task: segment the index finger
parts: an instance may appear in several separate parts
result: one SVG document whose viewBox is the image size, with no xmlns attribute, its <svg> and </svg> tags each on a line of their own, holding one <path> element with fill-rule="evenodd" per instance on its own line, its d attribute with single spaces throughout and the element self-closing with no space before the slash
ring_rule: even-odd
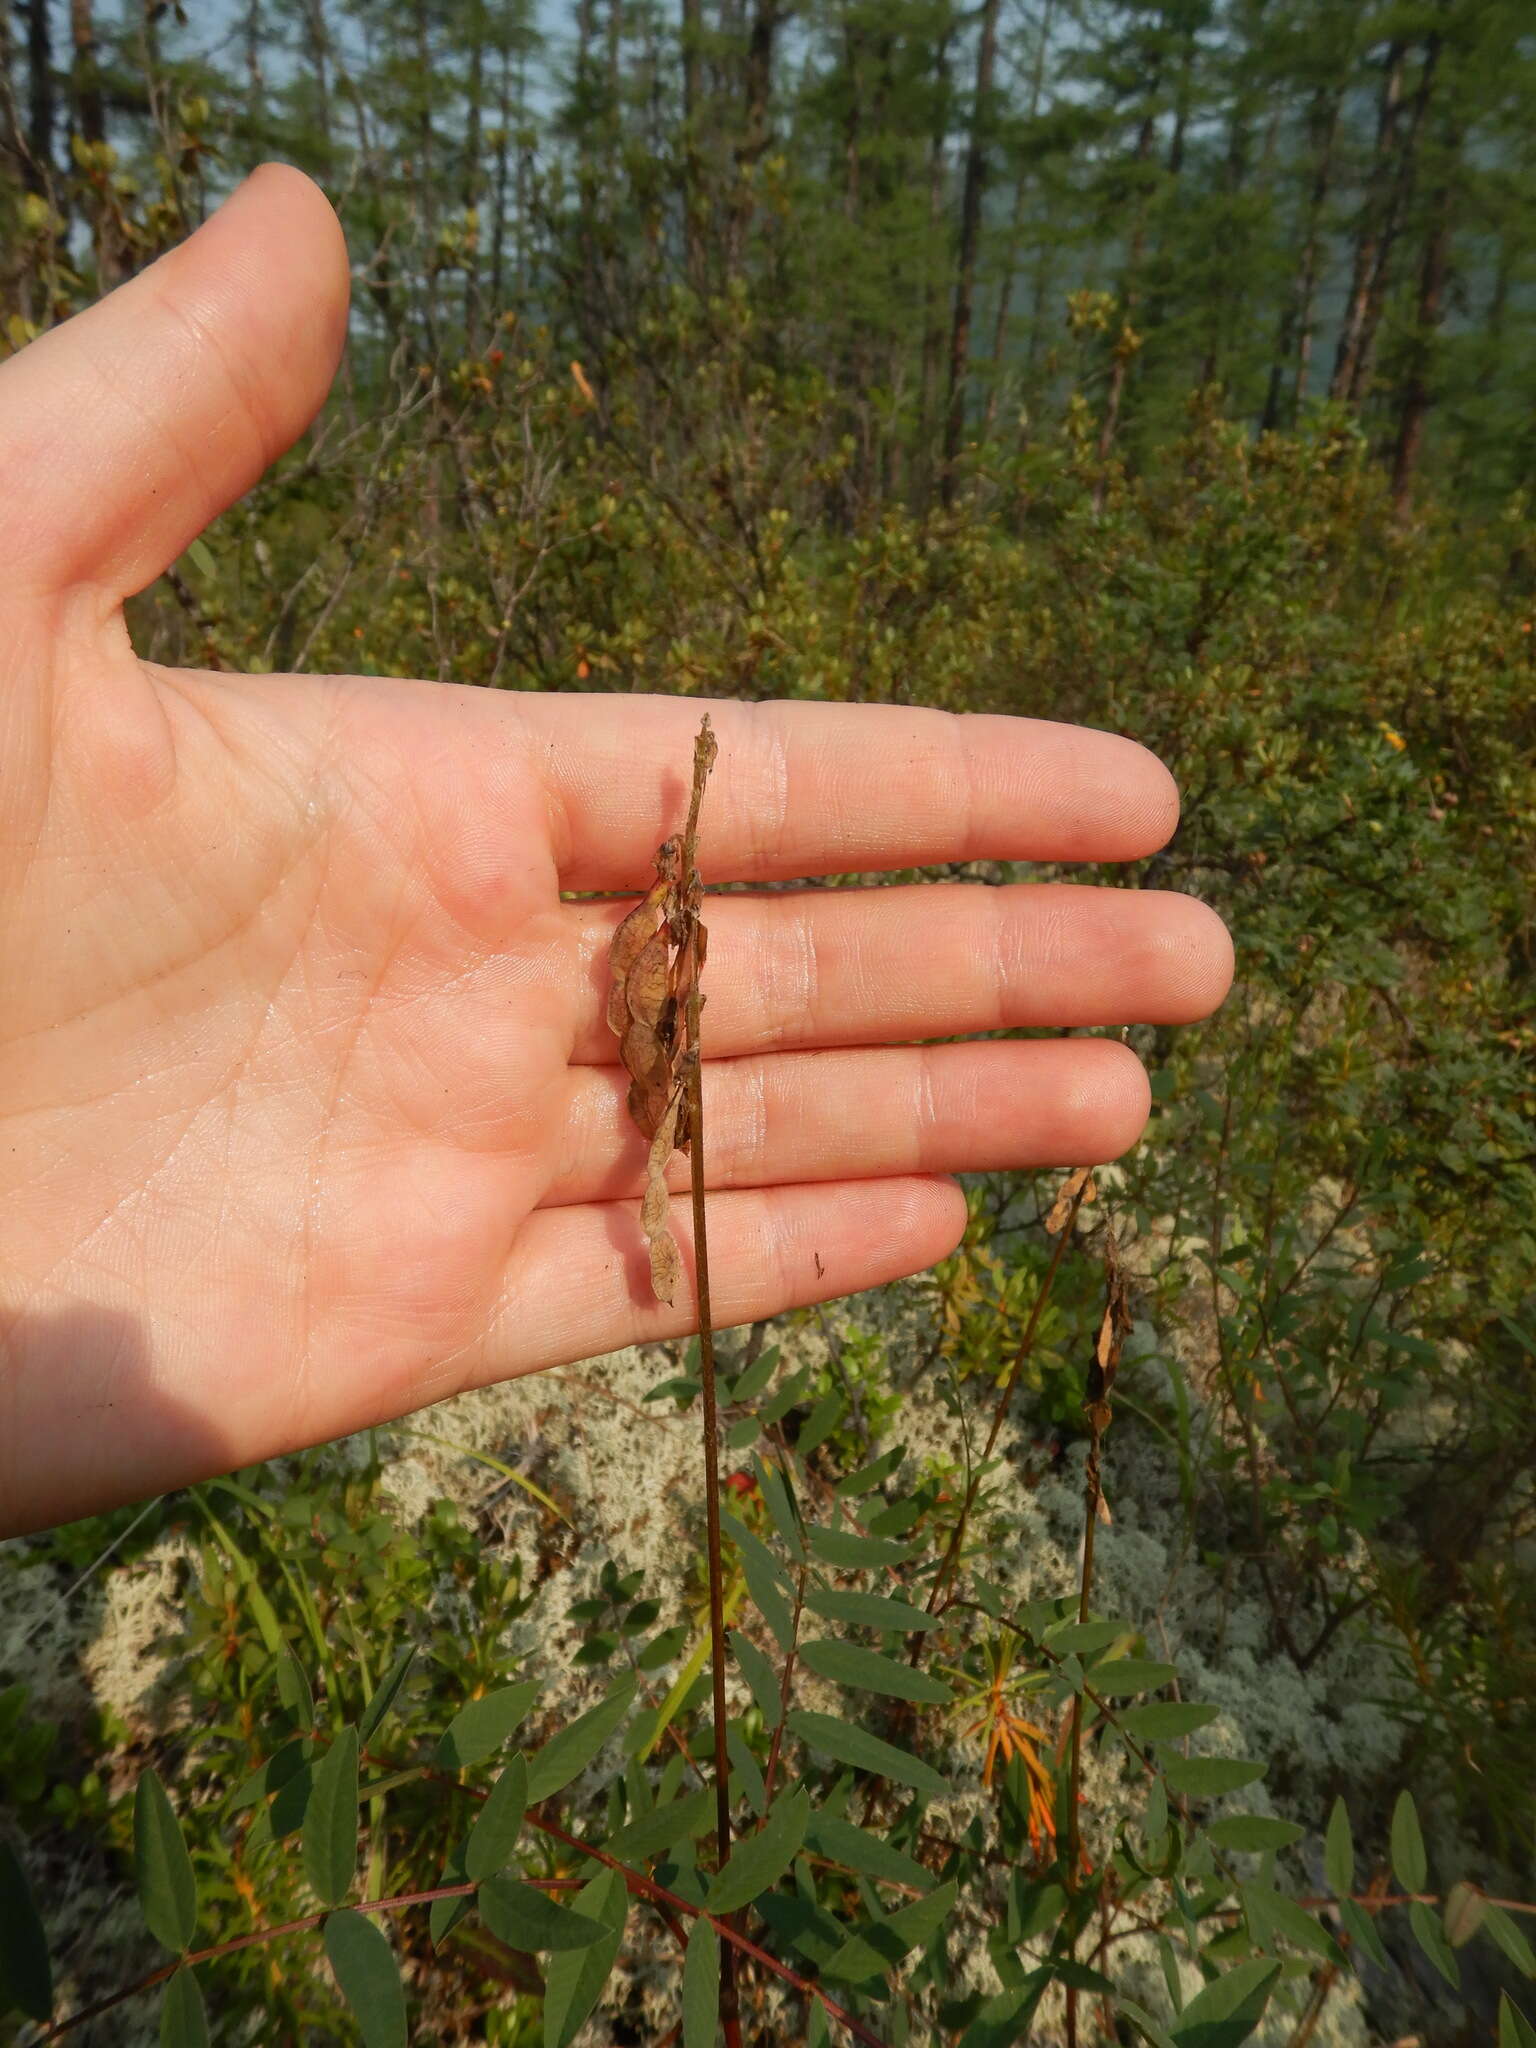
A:
<svg viewBox="0 0 1536 2048">
<path fill-rule="evenodd" d="M 631 888 L 646 878 L 658 843 L 679 829 L 687 807 L 694 735 L 708 710 L 720 745 L 699 833 L 699 865 L 705 881 L 764 880 L 899 869 L 980 859 L 1119 861 L 1147 856 L 1166 843 L 1178 822 L 1178 795 L 1170 772 L 1146 748 L 1117 734 L 1050 721 L 895 706 L 561 694 L 514 699 L 550 799 L 551 825 L 563 888 L 582 890 Z"/>
</svg>

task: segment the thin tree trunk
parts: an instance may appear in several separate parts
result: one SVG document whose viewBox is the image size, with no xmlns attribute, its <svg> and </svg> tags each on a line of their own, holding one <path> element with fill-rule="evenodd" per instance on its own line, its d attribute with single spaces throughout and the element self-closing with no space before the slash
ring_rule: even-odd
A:
<svg viewBox="0 0 1536 2048">
<path fill-rule="evenodd" d="M 25 0 L 28 62 L 28 110 L 27 145 L 22 174 L 29 190 L 51 200 L 55 170 L 53 154 L 56 113 L 49 6 L 48 0 Z"/>
<path fill-rule="evenodd" d="M 984 416 L 984 433 L 990 434 L 999 401 L 1027 191 L 1030 183 L 1021 169 L 1017 179 L 1003 271 L 999 286 L 992 350 L 993 374 Z M 1043 90 L 1047 54 L 1055 0 L 1044 0 L 1031 75 L 1025 121 L 1032 125 L 1037 118 Z"/>
<path fill-rule="evenodd" d="M 970 341 L 982 206 L 988 174 L 987 144 L 991 123 L 1000 0 L 984 0 L 978 47 L 975 94 L 963 189 L 953 317 L 950 341 L 947 406 L 941 477 L 941 501 L 947 508 L 954 500 L 957 466 L 964 429 Z"/>
<path fill-rule="evenodd" d="M 1131 350 L 1123 345 L 1123 336 L 1139 297 L 1139 274 L 1145 241 L 1148 201 L 1144 192 L 1139 202 L 1135 224 L 1127 254 L 1125 273 L 1121 296 L 1122 334 L 1116 343 L 1097 449 L 1099 461 L 1107 461 L 1116 439 L 1131 356 Z M 1134 160 L 1141 167 L 1150 159 L 1155 134 L 1155 117 L 1150 106 L 1141 123 Z M 1155 78 L 1150 89 L 1155 92 Z"/>
<path fill-rule="evenodd" d="M 928 146 L 928 222 L 924 269 L 924 297 L 919 434 L 922 486 L 922 509 L 925 513 L 934 473 L 935 419 L 943 338 L 940 289 L 935 272 L 944 214 L 944 158 L 947 127 L 949 34 L 947 29 L 938 42 L 935 60 L 935 116 Z"/>
<path fill-rule="evenodd" d="M 1438 31 L 1428 38 L 1408 131 L 1401 146 L 1389 213 L 1368 287 L 1354 372 L 1347 396 L 1352 404 L 1359 405 L 1368 393 L 1374 365 L 1375 345 L 1385 304 L 1391 269 L 1417 177 L 1419 145 L 1435 86 L 1442 41 Z"/>
<path fill-rule="evenodd" d="M 683 161 L 682 166 L 685 260 L 688 279 L 697 290 L 703 280 L 703 254 L 701 216 L 701 159 L 699 129 L 701 114 L 701 0 L 681 0 L 681 44 L 683 123 Z"/>
<path fill-rule="evenodd" d="M 1296 379 L 1288 420 L 1294 426 L 1306 397 L 1314 337 L 1314 307 L 1318 275 L 1322 222 L 1331 182 L 1334 149 L 1342 95 L 1336 90 L 1320 89 L 1314 96 L 1309 123 L 1314 145 L 1314 169 L 1307 202 L 1303 243 L 1290 297 L 1282 314 L 1261 429 L 1272 430 L 1280 425 L 1281 397 L 1286 367 L 1294 347 L 1297 360 Z"/>
<path fill-rule="evenodd" d="M 1372 173 L 1357 232 L 1351 278 L 1330 387 L 1330 398 L 1346 402 L 1355 387 L 1372 275 L 1376 266 L 1380 240 L 1385 226 L 1392 181 L 1390 171 L 1400 107 L 1406 44 L 1399 39 L 1388 47 L 1378 105 L 1377 129 Z"/>
<path fill-rule="evenodd" d="M 1460 135 L 1454 132 L 1446 138 L 1447 168 L 1432 200 L 1419 281 L 1416 326 L 1410 352 L 1410 365 L 1402 400 L 1393 464 L 1393 501 L 1397 518 L 1405 519 L 1410 509 L 1414 479 L 1421 457 L 1426 424 L 1435 397 L 1433 375 L 1436 338 L 1443 314 L 1451 244 L 1453 203 L 1452 186 L 1454 166 L 1460 147 Z"/>
</svg>

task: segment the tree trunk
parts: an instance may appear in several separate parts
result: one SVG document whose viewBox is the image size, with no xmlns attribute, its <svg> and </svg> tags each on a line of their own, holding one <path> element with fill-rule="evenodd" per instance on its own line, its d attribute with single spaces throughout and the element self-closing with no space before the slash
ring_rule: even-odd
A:
<svg viewBox="0 0 1536 2048">
<path fill-rule="evenodd" d="M 1351 278 L 1330 387 L 1330 398 L 1346 402 L 1356 385 L 1371 279 L 1376 266 L 1381 238 L 1387 227 L 1388 201 L 1394 183 L 1390 172 L 1401 100 L 1406 44 L 1399 39 L 1388 47 L 1378 105 L 1377 129 L 1372 173 L 1357 232 Z"/>
<path fill-rule="evenodd" d="M 1358 407 L 1369 391 L 1374 362 L 1376 340 L 1385 303 L 1391 270 L 1417 176 L 1419 147 L 1426 116 L 1434 92 L 1442 41 L 1437 31 L 1427 39 L 1418 91 L 1415 95 L 1409 127 L 1400 147 L 1398 173 L 1393 185 L 1389 211 L 1368 286 L 1353 376 L 1347 396 Z"/>
<path fill-rule="evenodd" d="M 1342 96 L 1337 90 L 1321 89 L 1314 96 L 1309 122 L 1314 146 L 1314 170 L 1307 201 L 1303 241 L 1291 294 L 1282 314 L 1261 429 L 1269 431 L 1280 426 L 1281 396 L 1286 366 L 1294 347 L 1297 359 L 1296 378 L 1287 424 L 1295 425 L 1306 396 L 1314 336 L 1314 313 L 1324 212 L 1331 183 L 1333 156 Z"/>
<path fill-rule="evenodd" d="M 958 459 L 963 436 L 969 350 L 981 216 L 988 169 L 986 148 L 991 124 L 1000 0 L 984 0 L 978 47 L 975 96 L 963 188 L 953 316 L 949 350 L 948 396 L 941 476 L 941 500 L 947 508 L 954 500 Z"/>
<path fill-rule="evenodd" d="M 52 63 L 51 30 L 48 0 L 25 0 L 28 62 L 28 115 L 23 177 L 28 189 L 51 201 L 54 182 L 53 148 L 56 116 L 55 87 Z"/>
<path fill-rule="evenodd" d="M 1122 332 L 1116 343 L 1097 449 L 1100 462 L 1107 461 L 1116 438 L 1132 352 L 1124 343 L 1124 336 L 1139 295 L 1139 274 L 1146 233 L 1148 202 L 1145 192 L 1139 201 L 1137 215 L 1128 251 L 1121 296 Z M 1156 130 L 1154 113 L 1149 106 L 1140 128 L 1135 155 L 1137 166 L 1145 165 L 1151 155 Z M 1102 486 L 1096 492 L 1096 507 L 1102 496 Z M 1155 93 L 1155 77 L 1148 92 Z"/>
<path fill-rule="evenodd" d="M 1446 137 L 1446 170 L 1433 197 L 1419 277 L 1416 328 L 1410 348 L 1409 368 L 1403 392 L 1393 463 L 1393 502 L 1397 518 L 1405 519 L 1410 509 L 1414 479 L 1421 455 L 1426 423 L 1434 398 L 1434 364 L 1436 337 L 1443 315 L 1452 235 L 1453 179 L 1461 138 L 1455 130 Z"/>
<path fill-rule="evenodd" d="M 993 375 L 985 409 L 984 432 L 991 432 L 999 399 L 1026 198 L 1029 182 L 1022 169 L 1017 180 L 1002 277 L 1000 281 L 993 339 Z M 1044 0 L 1030 81 L 1026 120 L 1031 125 L 1037 120 L 1042 93 L 1055 0 Z"/>
<path fill-rule="evenodd" d="M 685 262 L 688 280 L 698 290 L 703 280 L 703 258 L 701 216 L 701 156 L 699 144 L 699 124 L 701 116 L 701 0 L 681 0 L 682 111 L 683 115 L 682 168 Z"/>
</svg>

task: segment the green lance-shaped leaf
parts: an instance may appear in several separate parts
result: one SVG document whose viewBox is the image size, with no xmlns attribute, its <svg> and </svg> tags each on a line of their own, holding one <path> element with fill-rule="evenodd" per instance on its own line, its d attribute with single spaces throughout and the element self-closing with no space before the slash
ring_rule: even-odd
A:
<svg viewBox="0 0 1536 2048">
<path fill-rule="evenodd" d="M 960 2040 L 958 2048 L 1016 2048 L 1027 2041 L 1035 2011 L 1051 1981 L 1051 1972 L 1042 1968 L 1029 1973 L 1018 1983 L 1003 1990 L 986 2000 Z"/>
<path fill-rule="evenodd" d="M 1453 1989 L 1460 1987 L 1459 1966 L 1438 1918 L 1424 1902 L 1415 1899 L 1409 1906 L 1409 1921 L 1420 1947 L 1438 1972 Z"/>
<path fill-rule="evenodd" d="M 495 1936 L 516 1950 L 561 1952 L 586 1949 L 605 1936 L 605 1924 L 597 1917 L 565 1907 L 536 1888 L 503 1874 L 482 1882 L 477 1898 L 481 1919 Z"/>
<path fill-rule="evenodd" d="M 545 1969 L 544 2048 L 567 2048 L 598 2002 L 622 1942 L 628 1905 L 627 1892 L 621 1874 L 608 1869 L 577 1892 L 573 1910 L 601 1921 L 605 1930 L 600 1940 L 583 1950 L 552 1953 Z"/>
<path fill-rule="evenodd" d="M 458 1893 L 452 1896 L 435 1899 L 432 1903 L 429 1918 L 429 1934 L 434 1947 L 438 1946 L 469 1912 L 476 1902 L 474 1894 Z M 448 1853 L 439 1881 L 444 1887 L 468 1882 L 465 1864 L 465 1844 L 460 1843 Z"/>
<path fill-rule="evenodd" d="M 366 1748 L 392 1708 L 414 1660 L 415 1645 L 407 1645 L 396 1656 L 366 1705 L 359 1724 L 360 1747 Z"/>
<path fill-rule="evenodd" d="M 743 1572 L 752 1601 L 769 1626 L 781 1649 L 787 1653 L 793 1641 L 792 1610 L 783 1590 L 783 1569 L 763 1541 L 735 1517 L 727 1513 L 722 1515 L 722 1528 L 740 1554 Z"/>
<path fill-rule="evenodd" d="M 946 1797 L 950 1789 L 948 1781 L 931 1767 L 898 1747 L 873 1736 L 860 1727 L 826 1714 L 797 1709 L 788 1716 L 788 1729 L 810 1747 L 838 1761 L 906 1785 L 931 1798 Z"/>
<path fill-rule="evenodd" d="M 1270 1817 L 1245 1814 L 1225 1817 L 1212 1822 L 1204 1829 L 1205 1835 L 1216 1847 L 1231 1851 L 1259 1854 L 1278 1851 L 1290 1846 L 1304 1837 L 1306 1830 L 1295 1824 Z"/>
<path fill-rule="evenodd" d="M 312 1787 L 303 1823 L 302 1860 L 306 1875 L 323 1905 L 338 1906 L 351 1887 L 356 1873 L 358 1822 L 358 1749 L 356 1728 L 348 1727 L 338 1736 L 314 1770 Z"/>
<path fill-rule="evenodd" d="M 526 1762 L 521 1753 L 514 1753 L 494 1784 L 471 1829 L 465 1853 L 466 1876 L 477 1881 L 491 1877 L 511 1860 L 528 1805 L 528 1778 Z"/>
<path fill-rule="evenodd" d="M 47 1939 L 23 1868 L 8 1842 L 0 1840 L 0 2012 L 15 2008 L 31 2019 L 47 2022 L 52 2016 L 53 1989 Z"/>
<path fill-rule="evenodd" d="M 917 1554 L 914 1546 L 875 1536 L 861 1535 L 842 1530 L 811 1527 L 805 1532 L 811 1552 L 820 1562 L 839 1569 L 902 1564 Z"/>
<path fill-rule="evenodd" d="M 1042 1639 L 1045 1646 L 1057 1656 L 1072 1654 L 1087 1656 L 1135 1633 L 1123 1622 L 1107 1619 L 1087 1622 L 1066 1621 L 1054 1625 L 1046 1630 Z"/>
<path fill-rule="evenodd" d="M 948 1705 L 953 1697 L 952 1689 L 942 1681 L 899 1660 L 867 1648 L 832 1639 L 818 1638 L 807 1641 L 800 1650 L 801 1659 L 812 1672 L 842 1685 L 918 1703 Z"/>
<path fill-rule="evenodd" d="M 802 1787 L 779 1798 L 761 1829 L 739 1838 L 727 1862 L 710 1881 L 705 1902 L 710 1913 L 725 1914 L 737 1911 L 771 1889 L 793 1860 L 804 1840 L 810 1814 L 810 1798 Z"/>
<path fill-rule="evenodd" d="M 906 1454 L 906 1447 L 898 1444 L 838 1482 L 833 1490 L 838 1499 L 858 1498 L 879 1486 L 897 1470 Z"/>
<path fill-rule="evenodd" d="M 928 1631 L 943 1626 L 942 1619 L 900 1600 L 862 1592 L 815 1588 L 807 1590 L 806 1604 L 825 1619 L 848 1624 L 904 1633 Z"/>
<path fill-rule="evenodd" d="M 1244 1885 L 1238 1889 L 1251 1932 L 1258 1943 L 1268 1946 L 1282 1940 L 1321 1956 L 1331 1962 L 1342 1963 L 1343 1957 L 1332 1937 L 1296 1902 L 1270 1887 L 1259 1885 Z"/>
<path fill-rule="evenodd" d="M 807 1830 L 806 1843 L 814 1852 L 877 1880 L 912 1886 L 926 1892 L 936 1881 L 933 1873 L 883 1838 L 838 1817 L 815 1813 Z"/>
<path fill-rule="evenodd" d="M 1489 1901 L 1484 1901 L 1482 1930 L 1527 1979 L 1536 1978 L 1536 1952 L 1522 1931 L 1504 1909 Z"/>
<path fill-rule="evenodd" d="M 954 1907 L 959 1887 L 952 1881 L 880 1918 L 856 1929 L 824 1967 L 823 1975 L 859 1985 L 889 1975 L 913 1948 L 927 1943 L 942 1926 Z"/>
<path fill-rule="evenodd" d="M 796 1447 L 801 1456 L 807 1456 L 833 1432 L 844 1413 L 846 1398 L 841 1390 L 834 1389 L 819 1400 L 812 1409 L 797 1434 Z"/>
<path fill-rule="evenodd" d="M 1419 1892 L 1426 1888 L 1428 1873 L 1427 1857 L 1415 1806 L 1410 1794 L 1405 1790 L 1399 1794 L 1394 1808 L 1390 1833 L 1390 1853 L 1393 1870 L 1406 1892 Z"/>
<path fill-rule="evenodd" d="M 134 1812 L 135 1870 L 142 1912 L 150 1933 L 165 1947 L 180 1954 L 189 1947 L 196 1927 L 197 1889 L 192 1866 L 178 1820 L 157 1774 L 151 1767 L 141 1775 L 136 1790 Z"/>
<path fill-rule="evenodd" d="M 1178 1673 L 1171 1664 L 1142 1659 L 1123 1658 L 1110 1660 L 1093 1668 L 1088 1674 L 1088 1682 L 1096 1693 L 1105 1698 L 1127 1697 L 1145 1691 L 1154 1691 L 1172 1682 Z"/>
<path fill-rule="evenodd" d="M 1208 1725 L 1218 1717 L 1220 1709 L 1213 1705 L 1189 1702 L 1159 1702 L 1125 1710 L 1116 1716 L 1116 1726 L 1139 1741 L 1182 1739 Z M 1090 1671 L 1087 1682 L 1092 1686 L 1094 1677 Z"/>
<path fill-rule="evenodd" d="M 563 1789 L 587 1767 L 622 1723 L 634 1699 L 638 1681 L 633 1671 L 624 1674 L 596 1706 L 560 1731 L 528 1760 L 528 1803 L 536 1804 Z"/>
<path fill-rule="evenodd" d="M 309 1730 L 315 1727 L 315 1711 L 311 1686 L 304 1666 L 289 1648 L 283 1648 L 276 1661 L 276 1677 L 280 1702 L 301 1729 Z"/>
<path fill-rule="evenodd" d="M 719 2032 L 720 1955 L 718 1933 L 707 1919 L 699 1918 L 694 1921 L 689 1933 L 682 1980 L 682 2048 L 716 2048 Z"/>
<path fill-rule="evenodd" d="M 406 2005 L 395 1956 L 384 1933 L 372 1919 L 346 1908 L 329 1914 L 324 1925 L 324 1947 L 341 1992 L 357 2020 L 365 2048 L 406 2048 L 408 2036 Z"/>
<path fill-rule="evenodd" d="M 1262 1778 L 1268 1766 L 1259 1761 L 1224 1758 L 1192 1758 L 1172 1757 L 1163 1762 L 1163 1772 L 1168 1784 L 1177 1793 L 1188 1798 L 1213 1798 L 1243 1789 Z"/>
<path fill-rule="evenodd" d="M 777 1462 L 766 1462 L 754 1455 L 752 1463 L 765 1506 L 789 1557 L 798 1565 L 806 1560 L 801 1538 L 799 1517 L 785 1476 Z"/>
<path fill-rule="evenodd" d="M 162 2048 L 208 2048 L 209 2034 L 206 2010 L 201 1988 L 193 1969 L 183 1966 L 168 1979 L 161 2009 L 160 2040 Z"/>
<path fill-rule="evenodd" d="M 1324 1864 L 1327 1880 L 1335 1895 L 1341 1898 L 1349 1896 L 1354 1884 L 1354 1848 L 1351 1824 L 1344 1800 L 1340 1797 L 1334 1801 L 1325 1837 Z"/>
<path fill-rule="evenodd" d="M 1258 2026 L 1271 1991 L 1281 1975 L 1280 1964 L 1262 1960 L 1242 1963 L 1204 1987 L 1167 2029 L 1179 2048 L 1238 2048 Z"/>
<path fill-rule="evenodd" d="M 665 1803 L 640 1816 L 606 1840 L 603 1847 L 622 1863 L 633 1865 L 665 1851 L 684 1838 L 696 1836 L 712 1827 L 715 1809 L 713 1791 L 706 1789 Z"/>
<path fill-rule="evenodd" d="M 1389 1966 L 1388 1957 L 1372 1919 L 1360 1906 L 1350 1899 L 1341 1899 L 1338 1904 L 1340 1919 L 1353 1944 L 1367 1955 L 1380 1968 L 1386 1970 Z"/>
<path fill-rule="evenodd" d="M 1139 2005 L 1123 1996 L 1115 1999 L 1115 2012 L 1129 2020 L 1141 2036 L 1155 2048 L 1173 2048 L 1172 2038 L 1161 2023 L 1156 2020 Z"/>
<path fill-rule="evenodd" d="M 438 1742 L 433 1763 L 439 1768 L 452 1771 L 478 1764 L 498 1751 L 524 1718 L 538 1696 L 539 1686 L 532 1681 L 501 1687 L 466 1705 L 456 1714 Z"/>
<path fill-rule="evenodd" d="M 746 1679 L 765 1722 L 770 1728 L 778 1722 L 780 1707 L 780 1685 L 771 1662 L 757 1646 L 740 1631 L 734 1630 L 729 1633 L 729 1641 L 739 1669 Z"/>
<path fill-rule="evenodd" d="M 1509 1997 L 1507 1993 L 1501 1993 L 1498 2015 L 1498 2048 L 1536 2048 L 1536 2029 Z"/>
</svg>

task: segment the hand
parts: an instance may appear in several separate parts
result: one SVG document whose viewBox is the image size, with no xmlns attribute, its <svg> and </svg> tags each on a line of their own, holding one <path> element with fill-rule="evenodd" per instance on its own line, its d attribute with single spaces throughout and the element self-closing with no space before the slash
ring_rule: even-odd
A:
<svg viewBox="0 0 1536 2048">
<path fill-rule="evenodd" d="M 636 1207 L 644 1161 L 604 1016 L 607 941 L 624 905 L 562 902 L 560 891 L 637 890 L 680 815 L 700 704 L 660 698 L 502 694 L 416 682 L 168 671 L 135 658 L 120 611 L 301 432 L 324 397 L 344 336 L 347 268 L 337 221 L 307 179 L 269 167 L 178 251 L 0 368 L 3 734 L 0 738 L 0 1170 L 0 1530 L 69 1518 L 384 1420 L 468 1387 L 690 1328 L 691 1275 L 674 1311 L 653 1301 Z M 1138 1138 L 1148 1093 L 1135 1057 L 1113 1040 L 912 1045 L 996 1027 L 1192 1020 L 1228 988 L 1231 948 L 1217 918 L 1182 895 L 1024 885 L 733 895 L 710 901 L 705 1090 L 713 1291 L 722 1327 L 879 1284 L 946 1255 L 965 1223 L 954 1170 L 1105 1161 Z M 1127 739 L 1061 725 L 893 708 L 723 703 L 711 707 L 720 743 L 699 845 L 706 880 L 788 878 L 991 857 L 1072 861 L 1146 856 L 1173 831 L 1176 793 L 1159 762 Z M 676 1232 L 689 1263 L 687 1203 L 674 1203 Z"/>
</svg>

